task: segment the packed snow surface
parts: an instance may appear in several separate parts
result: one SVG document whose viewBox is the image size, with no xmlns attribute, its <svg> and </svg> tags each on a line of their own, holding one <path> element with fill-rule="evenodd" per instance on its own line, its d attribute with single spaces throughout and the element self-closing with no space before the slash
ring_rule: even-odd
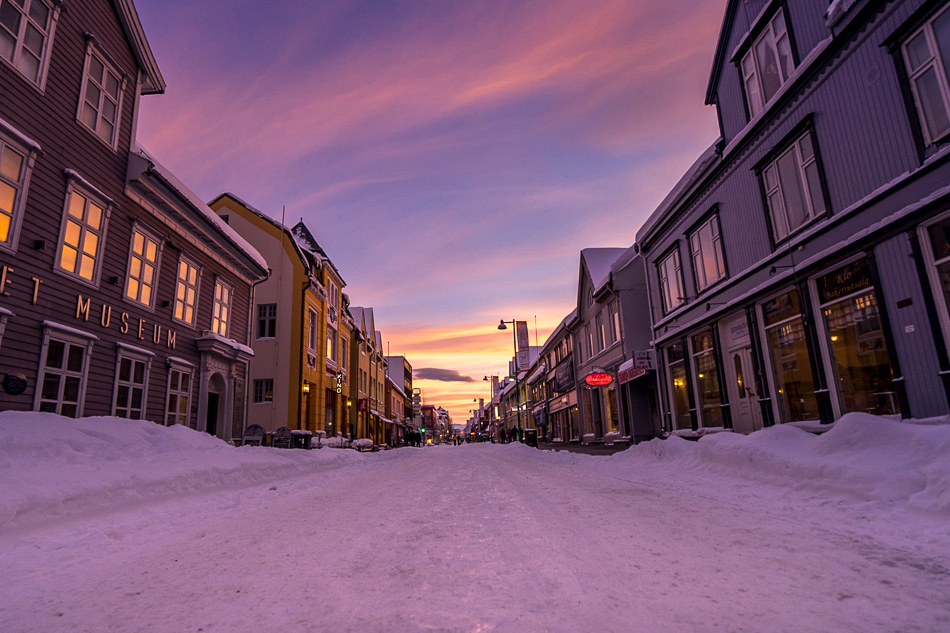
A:
<svg viewBox="0 0 950 633">
<path fill-rule="evenodd" d="M 722 433 L 691 441 L 675 438 L 644 443 L 610 457 L 541 451 L 518 444 L 445 446 L 362 453 L 349 449 L 295 450 L 232 446 L 186 428 L 107 418 L 68 420 L 48 414 L 5 412 L 0 421 L 0 632 L 78 632 L 459 631 L 593 631 L 944 632 L 950 628 L 950 426 L 912 424 L 848 414 L 820 437 L 791 426 L 778 426 L 747 436 Z"/>
</svg>

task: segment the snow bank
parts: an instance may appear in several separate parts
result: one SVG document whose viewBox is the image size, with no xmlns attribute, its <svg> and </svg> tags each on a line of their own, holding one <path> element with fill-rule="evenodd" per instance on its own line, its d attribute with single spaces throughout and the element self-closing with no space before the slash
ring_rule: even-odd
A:
<svg viewBox="0 0 950 633">
<path fill-rule="evenodd" d="M 46 413 L 0 412 L 0 530 L 42 523 L 57 517 L 73 517 L 210 490 L 238 488 L 346 464 L 363 458 L 353 451 L 288 450 L 259 447 L 234 447 L 216 438 L 179 425 L 166 427 L 150 422 L 107 417 L 96 417 L 73 420 Z"/>
<path fill-rule="evenodd" d="M 744 477 L 788 487 L 844 495 L 869 502 L 890 503 L 896 502 L 918 510 L 950 515 L 950 425 L 930 426 L 914 424 L 858 413 L 849 413 L 838 420 L 831 430 L 821 435 L 813 434 L 791 425 L 777 425 L 749 435 L 723 433 L 705 436 L 695 443 L 677 437 L 640 444 L 612 457 L 612 461 L 626 469 L 634 469 L 649 464 L 674 470 L 729 471 Z"/>
</svg>

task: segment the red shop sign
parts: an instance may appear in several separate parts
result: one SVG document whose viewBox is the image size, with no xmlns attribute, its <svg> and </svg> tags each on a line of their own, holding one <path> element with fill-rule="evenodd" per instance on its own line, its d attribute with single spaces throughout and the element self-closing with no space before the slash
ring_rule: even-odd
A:
<svg viewBox="0 0 950 633">
<path fill-rule="evenodd" d="M 607 386 L 613 382 L 613 378 L 609 373 L 603 372 L 594 372 L 587 375 L 585 379 L 586 384 L 593 387 Z"/>
</svg>

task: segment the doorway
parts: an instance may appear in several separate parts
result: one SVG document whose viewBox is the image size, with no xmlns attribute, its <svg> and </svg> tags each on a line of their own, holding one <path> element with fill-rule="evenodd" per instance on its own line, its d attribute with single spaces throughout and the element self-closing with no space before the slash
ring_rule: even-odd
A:
<svg viewBox="0 0 950 633">
<path fill-rule="evenodd" d="M 753 352 L 746 313 L 742 311 L 725 318 L 720 326 L 720 338 L 726 351 L 723 355 L 722 361 L 734 431 L 747 434 L 763 428 L 762 417 L 756 391 L 755 370 L 753 362 Z"/>
<path fill-rule="evenodd" d="M 218 416 L 219 394 L 215 393 L 208 393 L 207 409 L 206 432 L 213 436 L 217 434 L 217 420 Z"/>
</svg>

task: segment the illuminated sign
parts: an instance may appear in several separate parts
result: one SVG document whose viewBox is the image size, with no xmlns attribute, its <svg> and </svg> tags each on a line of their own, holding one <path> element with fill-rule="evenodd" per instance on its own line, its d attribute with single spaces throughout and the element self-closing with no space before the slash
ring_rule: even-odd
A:
<svg viewBox="0 0 950 633">
<path fill-rule="evenodd" d="M 613 382 L 613 378 L 609 373 L 603 372 L 592 372 L 586 376 L 585 381 L 587 385 L 594 387 L 607 386 Z"/>
</svg>

